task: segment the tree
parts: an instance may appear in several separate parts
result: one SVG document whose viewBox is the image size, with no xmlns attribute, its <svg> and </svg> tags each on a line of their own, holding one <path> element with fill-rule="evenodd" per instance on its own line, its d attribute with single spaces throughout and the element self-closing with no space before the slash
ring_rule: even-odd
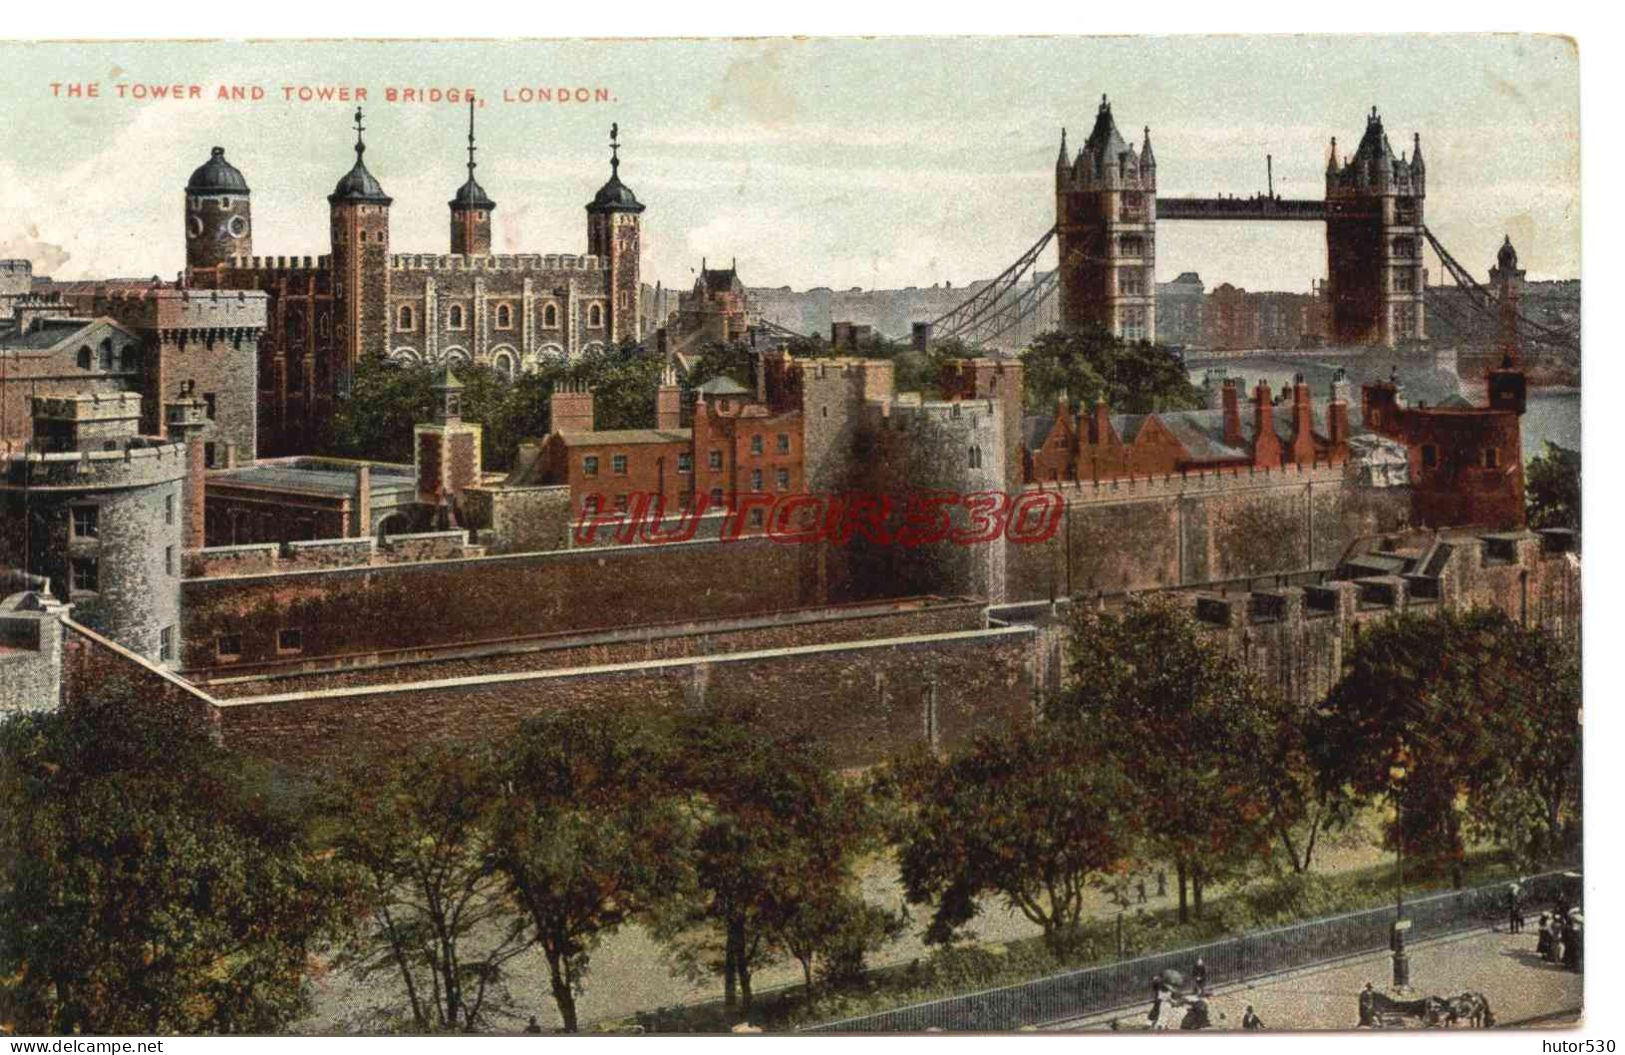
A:
<svg viewBox="0 0 1625 1055">
<path fill-rule="evenodd" d="M 1581 487 L 1580 483 L 1581 453 L 1546 440 L 1545 452 L 1528 462 L 1526 474 L 1526 504 L 1528 525 L 1533 528 L 1566 528 L 1578 531 L 1581 525 Z"/>
<path fill-rule="evenodd" d="M 1046 711 L 1053 720 L 1076 723 L 1122 771 L 1133 796 L 1132 823 L 1159 859 L 1173 863 L 1178 881 L 1180 922 L 1187 920 L 1192 895 L 1197 916 L 1201 916 L 1205 886 L 1228 870 L 1264 860 L 1277 823 L 1297 815 L 1298 805 L 1283 800 L 1277 809 L 1272 798 L 1291 794 L 1290 783 L 1260 780 L 1259 768 L 1238 765 L 1229 740 L 1240 731 L 1268 729 L 1273 710 L 1268 697 L 1237 662 L 1199 632 L 1191 614 L 1167 599 L 1131 602 L 1119 615 L 1076 607 L 1069 630 L 1069 662 L 1064 690 Z"/>
<path fill-rule="evenodd" d="M 1102 399 L 1117 412 L 1133 413 L 1200 408 L 1204 402 L 1200 391 L 1191 381 L 1181 359 L 1166 348 L 1143 341 L 1131 342 L 1115 336 L 1095 322 L 1074 330 L 1052 331 L 1038 336 L 1022 354 L 1028 407 L 1041 410 L 1051 409 L 1062 392 L 1087 409 Z"/>
<path fill-rule="evenodd" d="M 1406 852 L 1448 863 L 1459 886 L 1468 826 L 1487 818 L 1514 792 L 1536 794 L 1550 807 L 1550 825 L 1555 828 L 1578 756 L 1577 675 L 1565 672 L 1559 651 L 1492 610 L 1430 615 L 1406 613 L 1364 628 L 1345 664 L 1345 672 L 1328 697 L 1317 732 L 1329 782 L 1343 784 L 1367 800 L 1391 798 L 1398 803 L 1400 824 L 1390 826 L 1389 845 L 1403 841 Z"/>
<path fill-rule="evenodd" d="M 698 796 L 699 826 L 695 843 L 696 894 L 662 920 L 658 930 L 682 965 L 723 975 L 726 1007 L 752 1008 L 752 971 L 763 962 L 796 918 L 805 923 L 804 907 L 836 891 L 852 889 L 855 861 L 870 846 L 874 832 L 862 794 L 843 786 L 825 757 L 808 736 L 767 733 L 754 710 L 720 708 L 683 724 L 675 777 Z"/>
<path fill-rule="evenodd" d="M 831 984 L 846 984 L 863 975 L 867 953 L 899 938 L 906 928 L 908 917 L 904 912 L 894 913 L 865 901 L 859 893 L 844 886 L 806 892 L 807 896 L 792 903 L 777 917 L 773 929 L 774 944 L 780 946 L 802 966 L 805 989 L 812 991 L 815 971 Z"/>
<path fill-rule="evenodd" d="M 576 995 L 581 991 L 591 953 L 602 938 L 635 916 L 691 889 L 691 826 L 685 802 L 664 779 L 670 771 L 671 734 L 663 725 L 625 711 L 596 712 L 566 711 L 527 721 L 504 758 L 504 783 L 509 790 L 495 820 L 495 861 L 517 903 L 528 913 L 536 941 L 548 964 L 552 994 L 567 1032 L 577 1032 Z"/>
<path fill-rule="evenodd" d="M 755 383 L 753 358 L 749 348 L 745 344 L 736 342 L 713 342 L 704 346 L 689 374 L 689 380 L 697 385 L 719 377 L 726 377 L 748 389 L 754 390 Z"/>
<path fill-rule="evenodd" d="M 270 1033 L 305 1012 L 304 983 L 314 948 L 341 932 L 347 920 L 345 874 L 307 844 L 302 815 L 264 797 L 251 770 L 193 724 L 147 713 L 136 697 L 110 697 L 89 708 L 20 716 L 0 723 L 0 1025 L 27 1034 Z"/>
<path fill-rule="evenodd" d="M 926 941 L 945 943 L 978 914 L 978 899 L 991 893 L 1041 928 L 1046 942 L 1058 950 L 1076 931 L 1082 921 L 1087 889 L 1127 867 L 1126 815 L 1130 797 L 1116 770 L 1076 724 L 1047 722 L 1032 728 L 1009 729 L 978 737 L 967 751 L 945 762 L 923 757 L 902 764 L 899 780 L 912 804 L 895 834 L 906 897 L 911 903 L 935 905 Z"/>
<path fill-rule="evenodd" d="M 497 773 L 487 748 L 477 746 L 428 744 L 402 757 L 379 758 L 352 766 L 335 788 L 338 854 L 362 874 L 373 926 L 354 937 L 349 955 L 362 979 L 378 973 L 398 973 L 416 1029 L 471 1032 L 482 1023 L 489 998 L 503 996 L 504 965 L 529 947 L 526 917 L 505 897 L 503 878 L 495 871 L 491 827 L 499 800 Z"/>
</svg>

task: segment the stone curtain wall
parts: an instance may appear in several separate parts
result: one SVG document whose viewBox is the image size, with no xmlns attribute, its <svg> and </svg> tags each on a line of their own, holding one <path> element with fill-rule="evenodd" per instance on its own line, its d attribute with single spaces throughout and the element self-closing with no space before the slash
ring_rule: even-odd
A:
<svg viewBox="0 0 1625 1055">
<path fill-rule="evenodd" d="M 1007 598 L 1011 602 L 1177 586 L 1332 568 L 1348 545 L 1359 537 L 1399 529 L 1406 523 L 1411 495 L 1405 488 L 1369 489 L 1347 483 L 1342 468 L 1301 469 L 1290 465 L 1284 469 L 1201 474 L 1060 486 L 1067 503 L 1061 527 L 1049 543 L 1007 546 Z"/>
<path fill-rule="evenodd" d="M 189 671 L 216 667 L 219 636 L 239 635 L 243 664 L 279 660 L 278 631 L 299 629 L 301 657 L 366 656 L 381 651 L 506 639 L 521 633 L 584 631 L 694 618 L 735 616 L 826 603 L 815 546 L 789 546 L 763 540 L 742 540 L 730 543 L 703 542 L 573 551 L 186 581 L 182 584 L 185 651 L 180 665 Z"/>
<path fill-rule="evenodd" d="M 218 669 L 222 679 L 207 684 L 211 693 L 221 698 L 322 691 L 365 685 L 378 685 L 710 655 L 974 630 L 986 627 L 986 608 L 979 601 L 918 598 L 887 604 L 852 605 L 776 612 L 766 616 L 636 627 L 596 634 L 567 634 L 460 648 L 381 654 L 378 666 L 361 669 L 312 669 L 288 664 L 245 670 L 240 664 Z"/>
<path fill-rule="evenodd" d="M 527 717 L 551 708 L 591 709 L 627 705 L 691 713 L 709 705 L 756 705 L 767 728 L 811 733 L 828 746 L 841 767 L 870 766 L 916 744 L 950 747 L 967 741 L 977 732 L 1029 720 L 1036 711 L 1031 666 L 1035 630 L 1021 627 L 592 668 L 487 676 L 426 683 L 224 701 L 219 710 L 227 746 L 294 766 L 325 766 L 361 751 L 398 752 L 424 740 L 505 736 Z"/>
<path fill-rule="evenodd" d="M 61 691 L 64 706 L 97 706 L 107 702 L 122 704 L 135 699 L 143 707 L 162 713 L 178 723 L 200 723 L 218 730 L 219 715 L 213 698 L 105 637 L 69 619 L 63 619 Z"/>
</svg>

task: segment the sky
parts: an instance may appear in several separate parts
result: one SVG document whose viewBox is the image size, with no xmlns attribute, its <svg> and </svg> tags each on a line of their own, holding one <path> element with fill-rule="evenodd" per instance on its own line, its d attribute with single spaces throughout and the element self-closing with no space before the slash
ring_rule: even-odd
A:
<svg viewBox="0 0 1625 1055">
<path fill-rule="evenodd" d="M 1351 153 L 1375 104 L 1397 153 L 1420 131 L 1428 172 L 1427 223 L 1454 256 L 1482 276 L 1508 233 L 1532 279 L 1580 275 L 1578 56 L 1571 42 L 1554 36 L 1236 36 L 409 42 L 0 43 L 0 116 L 10 133 L 0 156 L 0 257 L 27 257 L 56 277 L 173 275 L 183 266 L 182 187 L 217 144 L 252 187 L 255 253 L 315 256 L 328 250 L 326 195 L 352 163 L 354 101 L 286 99 L 284 87 L 366 88 L 367 165 L 391 195 L 394 252 L 447 252 L 448 200 L 465 178 L 466 103 L 387 101 L 386 89 L 472 89 L 478 98 L 479 180 L 495 202 L 496 252 L 584 253 L 584 205 L 608 175 L 608 126 L 619 123 L 623 179 L 646 205 L 644 279 L 687 287 L 702 262 L 735 261 L 749 286 L 890 288 L 967 282 L 997 274 L 1053 224 L 1053 166 L 1061 127 L 1081 143 L 1106 92 L 1123 135 L 1137 143 L 1148 124 L 1158 163 L 1159 196 L 1249 194 L 1265 189 L 1265 155 L 1273 155 L 1276 192 L 1286 197 L 1321 198 L 1330 136 Z M 1158 280 L 1195 270 L 1211 285 L 1306 291 L 1326 270 L 1321 224 L 1163 224 L 1158 230 Z M 523 91 L 564 86 L 603 92 L 597 102 L 522 102 Z M 134 99 L 138 86 L 199 85 L 200 99 Z M 259 101 L 216 99 L 221 85 L 263 89 Z M 97 96 L 69 96 L 70 85 L 96 85 Z"/>
</svg>

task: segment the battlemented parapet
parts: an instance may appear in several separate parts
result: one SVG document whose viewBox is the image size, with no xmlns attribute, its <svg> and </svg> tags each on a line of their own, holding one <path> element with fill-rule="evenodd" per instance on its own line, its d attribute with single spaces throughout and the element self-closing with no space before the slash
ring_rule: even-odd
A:
<svg viewBox="0 0 1625 1055">
<path fill-rule="evenodd" d="M 390 259 L 390 267 L 400 271 L 571 271 L 608 271 L 608 259 L 596 255 L 554 254 L 497 254 L 487 255 L 437 254 L 393 254 Z"/>
</svg>

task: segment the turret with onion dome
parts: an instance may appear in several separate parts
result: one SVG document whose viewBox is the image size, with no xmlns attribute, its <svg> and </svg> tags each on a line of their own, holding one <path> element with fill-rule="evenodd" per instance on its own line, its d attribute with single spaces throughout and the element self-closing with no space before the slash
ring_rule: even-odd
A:
<svg viewBox="0 0 1625 1055">
<path fill-rule="evenodd" d="M 589 214 L 616 212 L 641 213 L 646 207 L 639 202 L 631 189 L 619 179 L 618 172 L 618 123 L 612 124 L 611 137 L 612 157 L 611 161 L 612 171 L 611 177 L 599 190 L 592 201 L 586 207 Z"/>
<path fill-rule="evenodd" d="M 224 147 L 215 146 L 206 162 L 192 172 L 185 189 L 186 258 L 188 268 L 212 268 L 237 258 L 252 255 L 250 189 L 243 174 L 226 159 Z"/>
<path fill-rule="evenodd" d="M 340 179 L 328 200 L 332 205 L 342 202 L 371 203 L 386 206 L 392 204 L 392 199 L 386 194 L 378 181 L 365 166 L 363 158 L 366 148 L 363 137 L 362 110 L 358 108 L 355 116 L 357 137 L 355 147 L 356 160 L 348 173 Z"/>
<path fill-rule="evenodd" d="M 492 247 L 491 226 L 491 214 L 496 206 L 476 180 L 474 117 L 475 99 L 469 98 L 469 111 L 467 179 L 448 204 L 451 211 L 451 253 L 466 255 L 489 255 Z"/>
</svg>

